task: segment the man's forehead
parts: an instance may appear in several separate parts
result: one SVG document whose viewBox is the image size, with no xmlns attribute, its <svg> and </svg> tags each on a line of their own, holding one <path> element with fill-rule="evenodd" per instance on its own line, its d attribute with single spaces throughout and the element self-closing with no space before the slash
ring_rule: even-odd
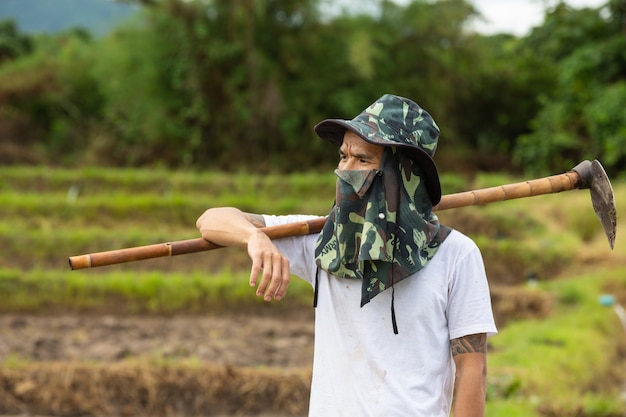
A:
<svg viewBox="0 0 626 417">
<path fill-rule="evenodd" d="M 374 152 L 382 152 L 383 146 L 375 144 L 368 142 L 363 139 L 358 135 L 350 130 L 346 130 L 344 134 L 343 139 L 341 146 L 342 148 L 349 147 L 357 147 L 361 148 L 368 149 Z"/>
</svg>

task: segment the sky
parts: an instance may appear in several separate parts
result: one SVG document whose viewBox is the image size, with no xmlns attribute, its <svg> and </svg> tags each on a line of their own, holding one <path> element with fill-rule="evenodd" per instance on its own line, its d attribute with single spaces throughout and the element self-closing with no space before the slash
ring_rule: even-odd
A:
<svg viewBox="0 0 626 417">
<path fill-rule="evenodd" d="M 527 35 L 531 28 L 542 24 L 543 18 L 546 5 L 554 5 L 557 1 L 537 0 L 470 0 L 483 16 L 485 20 L 484 22 L 477 22 L 474 27 L 481 33 L 489 34 L 506 32 L 521 36 Z M 565 3 L 575 8 L 582 8 L 586 7 L 597 8 L 607 3 L 607 0 L 566 0 Z M 396 2 L 402 4 L 401 0 Z"/>
<path fill-rule="evenodd" d="M 532 27 L 542 24 L 545 8 L 556 5 L 559 0 L 467 0 L 474 5 L 483 16 L 483 20 L 477 20 L 472 27 L 479 32 L 484 34 L 509 33 L 519 36 L 524 36 L 528 34 Z M 374 12 L 380 0 L 326 0 L 321 3 L 323 10 L 332 15 L 340 10 L 352 12 Z M 49 21 L 54 18 L 50 13 L 56 9 L 44 9 L 35 7 L 36 10 L 29 10 L 23 21 L 18 20 L 22 29 L 29 29 L 29 21 L 36 20 L 33 24 L 40 29 L 43 20 Z M 575 8 L 590 7 L 596 8 L 606 4 L 609 0 L 565 0 L 566 3 Z M 0 0 L 0 19 L 6 10 L 19 10 L 24 0 Z M 72 21 L 72 16 L 62 16 L 59 20 L 65 24 L 69 22 L 75 24 L 82 23 Z M 55 3 L 51 0 L 30 0 L 34 5 L 41 1 L 45 4 Z M 412 0 L 391 0 L 403 6 Z M 116 4 L 122 9 L 121 2 Z M 66 0 L 65 3 L 70 4 L 71 0 Z M 79 2 L 84 0 L 72 0 Z M 40 16 L 43 12 L 45 17 Z"/>
<path fill-rule="evenodd" d="M 473 26 L 477 31 L 484 34 L 509 33 L 519 36 L 526 36 L 534 26 L 542 25 L 545 8 L 553 6 L 560 0 L 467 0 L 476 7 L 483 17 L 483 21 L 477 21 Z M 327 0 L 323 10 L 331 14 L 338 10 L 367 12 L 375 10 L 376 1 L 350 0 Z M 575 8 L 582 8 L 587 7 L 596 8 L 606 4 L 609 0 L 565 0 L 565 3 Z M 410 0 L 393 0 L 396 4 L 404 5 L 410 2 Z"/>
</svg>

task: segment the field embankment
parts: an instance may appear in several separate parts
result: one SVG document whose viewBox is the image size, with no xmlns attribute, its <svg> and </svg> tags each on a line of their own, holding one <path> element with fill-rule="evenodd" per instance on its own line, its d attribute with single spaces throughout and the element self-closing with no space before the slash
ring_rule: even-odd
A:
<svg viewBox="0 0 626 417">
<path fill-rule="evenodd" d="M 62 416 L 143 416 L 306 415 L 312 339 L 312 290 L 295 278 L 286 300 L 269 305 L 258 300 L 247 285 L 249 263 L 244 250 L 228 249 L 71 272 L 66 259 L 72 255 L 197 237 L 194 221 L 208 207 L 231 205 L 254 212 L 326 214 L 333 200 L 334 176 L 316 174 L 255 176 L 145 170 L 57 170 L 17 167 L 0 169 L 0 238 L 3 243 L 0 264 L 0 414 L 36 414 Z M 626 372 L 626 333 L 614 311 L 597 302 L 600 294 L 611 293 L 619 303 L 626 305 L 626 249 L 620 244 L 623 228 L 619 227 L 616 248 L 611 253 L 585 190 L 438 213 L 443 222 L 473 237 L 484 254 L 500 334 L 490 340 L 488 407 L 489 416 L 626 416 L 626 404 L 620 398 Z M 469 179 L 443 177 L 444 192 L 449 193 L 509 182 L 513 179 L 494 175 Z M 626 185 L 614 183 L 620 217 Z"/>
</svg>

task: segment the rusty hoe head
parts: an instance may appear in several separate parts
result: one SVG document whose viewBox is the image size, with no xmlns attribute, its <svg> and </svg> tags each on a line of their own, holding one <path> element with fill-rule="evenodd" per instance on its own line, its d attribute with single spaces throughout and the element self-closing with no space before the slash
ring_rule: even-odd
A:
<svg viewBox="0 0 626 417">
<path fill-rule="evenodd" d="M 615 244 L 617 219 L 616 218 L 616 208 L 613 190 L 609 179 L 601 163 L 597 160 L 589 161 L 587 160 L 580 163 L 571 170 L 578 174 L 580 178 L 580 189 L 589 189 L 594 210 L 600 221 L 606 234 L 611 249 L 613 249 Z"/>
</svg>

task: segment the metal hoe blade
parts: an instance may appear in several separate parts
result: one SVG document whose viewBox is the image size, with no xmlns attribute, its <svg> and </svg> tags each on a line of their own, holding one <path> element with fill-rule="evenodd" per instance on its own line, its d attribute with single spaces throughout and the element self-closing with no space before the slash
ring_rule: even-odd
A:
<svg viewBox="0 0 626 417">
<path fill-rule="evenodd" d="M 593 161 L 583 161 L 571 170 L 579 174 L 581 181 L 580 189 L 589 189 L 594 210 L 602 225 L 612 250 L 615 244 L 617 219 L 616 218 L 616 208 L 613 190 L 609 179 L 603 167 L 597 159 Z"/>
</svg>

